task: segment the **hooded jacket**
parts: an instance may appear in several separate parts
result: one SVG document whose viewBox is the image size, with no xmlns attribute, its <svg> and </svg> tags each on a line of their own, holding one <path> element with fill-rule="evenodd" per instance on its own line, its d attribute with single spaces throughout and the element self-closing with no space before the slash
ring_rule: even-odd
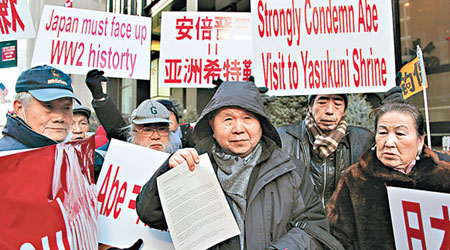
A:
<svg viewBox="0 0 450 250">
<path fill-rule="evenodd" d="M 360 163 L 350 166 L 343 174 L 336 190 L 327 205 L 327 210 L 331 231 L 347 250 L 358 249 L 395 249 L 395 245 L 386 186 L 390 186 L 439 192 L 450 193 L 450 164 L 439 160 L 436 154 L 425 146 L 423 152 L 409 174 L 405 174 L 384 165 L 377 158 L 374 151 L 369 151 L 361 157 Z"/>
<path fill-rule="evenodd" d="M 206 152 L 210 155 L 210 159 L 214 159 L 211 155 L 211 149 L 215 142 L 208 122 L 221 107 L 238 107 L 254 113 L 259 119 L 263 132 L 261 141 L 262 153 L 250 176 L 247 192 L 247 208 L 244 216 L 245 226 L 245 249 L 321 249 L 320 245 L 316 239 L 332 238 L 328 231 L 328 224 L 319 200 L 314 192 L 306 167 L 296 171 L 297 166 L 292 158 L 280 150 L 281 141 L 276 131 L 264 111 L 262 99 L 254 83 L 244 82 L 224 82 L 218 89 L 216 93 L 203 111 L 194 129 L 194 137 L 199 152 Z M 161 206 L 157 189 L 156 178 L 160 175 L 169 170 L 168 160 L 155 173 L 148 183 L 144 186 L 137 199 L 137 211 L 139 218 L 149 226 L 163 230 L 168 229 Z M 239 235 L 216 245 L 211 249 L 240 249 Z M 217 174 L 217 164 L 212 160 L 213 166 Z M 229 197 L 225 194 L 229 202 Z"/>
<path fill-rule="evenodd" d="M 0 140 L 0 151 L 16 150 L 20 149 L 35 148 L 53 145 L 58 143 L 57 142 L 45 136 L 34 131 L 20 118 L 14 114 L 8 114 L 6 126 L 2 132 L 3 136 Z"/>
</svg>

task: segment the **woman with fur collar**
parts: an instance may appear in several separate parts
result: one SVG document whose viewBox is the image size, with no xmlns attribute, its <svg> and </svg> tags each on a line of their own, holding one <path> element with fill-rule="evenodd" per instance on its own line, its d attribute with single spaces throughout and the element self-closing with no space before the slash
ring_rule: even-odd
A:
<svg viewBox="0 0 450 250">
<path fill-rule="evenodd" d="M 344 172 L 336 190 L 327 205 L 327 213 L 330 223 L 331 232 L 343 244 L 346 249 L 395 249 L 395 245 L 388 200 L 386 186 L 393 186 L 414 189 L 450 193 L 450 163 L 439 160 L 436 154 L 424 144 L 425 130 L 424 120 L 417 107 L 407 103 L 390 102 L 380 107 L 376 113 L 375 124 L 376 130 L 375 145 L 361 157 L 360 162 L 350 167 Z"/>
</svg>

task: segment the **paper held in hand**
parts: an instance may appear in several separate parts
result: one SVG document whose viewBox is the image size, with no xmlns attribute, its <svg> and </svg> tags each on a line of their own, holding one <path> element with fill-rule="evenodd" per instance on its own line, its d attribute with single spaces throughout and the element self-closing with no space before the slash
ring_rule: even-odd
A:
<svg viewBox="0 0 450 250">
<path fill-rule="evenodd" d="M 241 234 L 215 174 L 209 158 L 207 154 L 200 155 L 200 164 L 198 164 L 193 172 L 189 171 L 186 162 L 172 169 L 166 173 L 157 178 L 157 182 L 161 203 L 173 242 L 177 250 L 192 249 L 206 249 L 234 236 Z"/>
</svg>

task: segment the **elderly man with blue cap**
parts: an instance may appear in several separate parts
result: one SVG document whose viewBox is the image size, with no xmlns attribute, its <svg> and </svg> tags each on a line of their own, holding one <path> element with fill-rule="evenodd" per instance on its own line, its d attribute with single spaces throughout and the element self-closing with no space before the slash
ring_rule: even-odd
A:
<svg viewBox="0 0 450 250">
<path fill-rule="evenodd" d="M 13 103 L 14 109 L 13 113 L 7 115 L 7 123 L 3 132 L 3 136 L 0 140 L 0 151 L 42 147 L 56 144 L 65 140 L 70 130 L 71 123 L 73 118 L 72 108 L 74 98 L 79 104 L 79 100 L 74 95 L 70 76 L 63 72 L 50 66 L 45 65 L 31 68 L 21 73 L 17 80 L 15 89 L 17 94 Z"/>
</svg>

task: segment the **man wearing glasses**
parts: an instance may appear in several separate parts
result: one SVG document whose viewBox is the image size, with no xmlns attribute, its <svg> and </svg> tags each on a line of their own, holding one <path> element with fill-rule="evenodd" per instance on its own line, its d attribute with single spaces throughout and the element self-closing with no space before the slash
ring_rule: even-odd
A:
<svg viewBox="0 0 450 250">
<path fill-rule="evenodd" d="M 144 100 L 132 113 L 130 119 L 130 125 L 125 128 L 129 131 L 129 142 L 156 150 L 167 152 L 171 152 L 169 144 L 170 139 L 169 132 L 169 124 L 172 123 L 169 119 L 170 115 L 168 110 L 163 105 L 156 101 L 148 100 Z"/>
</svg>

